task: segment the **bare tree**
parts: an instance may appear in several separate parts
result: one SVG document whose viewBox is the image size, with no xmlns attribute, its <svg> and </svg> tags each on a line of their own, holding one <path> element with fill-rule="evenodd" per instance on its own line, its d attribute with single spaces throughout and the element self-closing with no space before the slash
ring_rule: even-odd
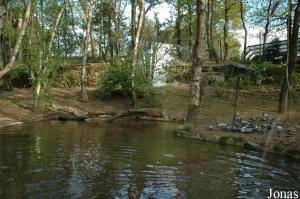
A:
<svg viewBox="0 0 300 199">
<path fill-rule="evenodd" d="M 133 104 L 136 104 L 137 102 L 137 96 L 135 90 L 135 81 L 136 69 L 138 54 L 138 49 L 142 32 L 142 28 L 145 18 L 145 1 L 143 0 L 139 0 L 139 10 L 138 25 L 135 38 L 133 51 L 132 56 L 132 63 L 131 78 L 132 96 Z"/>
<path fill-rule="evenodd" d="M 268 3 L 267 14 L 266 19 L 266 23 L 264 27 L 263 40 L 262 52 L 262 56 L 263 60 L 265 58 L 267 37 L 268 37 L 270 25 L 272 17 L 273 17 L 276 10 L 280 4 L 281 0 L 276 0 L 274 4 L 273 0 L 269 0 Z"/>
<path fill-rule="evenodd" d="M 202 76 L 201 78 L 203 64 L 204 60 L 205 50 L 205 1 L 203 0 L 197 0 L 197 9 L 196 36 L 195 40 L 196 39 L 194 47 L 194 62 L 192 68 L 192 78 L 190 87 L 190 99 L 187 116 L 187 121 L 190 122 L 196 120 L 197 118 L 198 113 L 200 105 L 200 97 L 201 85 L 200 87 Z"/>
</svg>

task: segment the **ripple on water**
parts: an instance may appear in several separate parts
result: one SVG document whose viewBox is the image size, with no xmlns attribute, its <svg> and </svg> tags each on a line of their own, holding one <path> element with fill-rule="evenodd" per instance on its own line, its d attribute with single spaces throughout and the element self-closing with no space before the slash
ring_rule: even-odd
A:
<svg viewBox="0 0 300 199">
<path fill-rule="evenodd" d="M 25 126 L 21 128 L 11 128 L 7 131 L 0 130 L 0 198 L 14 198 L 20 196 L 35 198 L 173 198 L 177 196 L 183 198 L 263 198 L 270 187 L 274 187 L 283 189 L 300 187 L 300 167 L 299 163 L 277 157 L 271 158 L 263 157 L 260 153 L 215 145 L 184 140 L 174 138 L 168 124 L 147 123 L 121 124 L 104 124 L 100 126 L 91 125 L 84 123 L 42 122 Z"/>
</svg>

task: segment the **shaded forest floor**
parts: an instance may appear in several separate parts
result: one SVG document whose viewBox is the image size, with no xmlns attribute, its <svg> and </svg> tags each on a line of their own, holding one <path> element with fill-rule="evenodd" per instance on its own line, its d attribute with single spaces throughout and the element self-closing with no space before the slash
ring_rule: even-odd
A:
<svg viewBox="0 0 300 199">
<path fill-rule="evenodd" d="M 218 91 L 221 88 L 211 87 L 207 87 L 203 100 L 200 117 L 196 123 L 191 127 L 193 134 L 188 136 L 182 137 L 198 138 L 202 140 L 212 141 L 220 139 L 223 135 L 236 137 L 248 140 L 256 143 L 257 147 L 263 143 L 271 146 L 277 150 L 284 150 L 295 151 L 300 154 L 300 131 L 294 127 L 300 123 L 300 95 L 296 96 L 292 106 L 291 120 L 287 122 L 283 119 L 284 117 L 277 112 L 278 102 L 278 95 L 279 89 L 271 87 L 266 87 L 263 89 L 242 89 L 238 106 L 238 112 L 241 118 L 247 120 L 255 117 L 259 117 L 264 113 L 268 114 L 270 118 L 274 118 L 284 129 L 280 135 L 274 133 L 269 135 L 259 134 L 254 134 L 248 135 L 237 133 L 224 132 L 215 126 L 221 122 L 231 122 L 233 111 L 234 96 L 235 92 L 234 89 L 222 89 Z M 38 113 L 33 111 L 34 100 L 30 89 L 15 89 L 11 92 L 0 92 L 0 127 L 46 119 L 52 114 L 47 111 L 42 111 Z M 84 112 L 99 112 L 112 113 L 120 110 L 124 110 L 131 107 L 131 100 L 119 98 L 108 100 L 103 100 L 99 98 L 96 88 L 88 88 L 89 102 L 84 104 L 80 100 L 80 88 L 52 88 L 49 101 L 58 105 L 71 107 Z M 154 95 L 140 100 L 140 105 L 162 109 L 167 118 L 176 121 L 183 121 L 186 115 L 189 93 L 189 89 L 188 85 L 182 85 L 178 86 L 167 86 L 154 89 Z M 212 125 L 216 127 L 212 132 L 207 129 L 208 125 Z M 292 134 L 289 133 L 292 128 Z"/>
</svg>

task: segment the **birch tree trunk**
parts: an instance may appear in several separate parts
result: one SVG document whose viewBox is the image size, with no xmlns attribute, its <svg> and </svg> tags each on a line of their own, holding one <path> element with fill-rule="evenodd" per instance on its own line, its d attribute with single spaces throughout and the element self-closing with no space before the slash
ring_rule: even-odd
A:
<svg viewBox="0 0 300 199">
<path fill-rule="evenodd" d="M 8 63 L 0 72 L 0 78 L 3 78 L 3 76 L 13 69 L 15 60 L 22 42 L 24 36 L 28 23 L 30 16 L 32 0 L 28 0 L 27 6 L 26 10 L 23 24 L 18 36 L 16 44 L 14 48 L 11 56 Z M 0 33 L 2 33 L 3 25 L 4 16 L 1 16 L 1 15 L 3 12 L 4 11 L 0 11 L 0 32 L 1 31 Z M 0 9 L 4 8 L 0 6 Z M 0 4 L 4 3 L 2 2 L 2 0 Z M 6 9 L 5 12 L 3 13 L 6 13 Z"/>
<path fill-rule="evenodd" d="M 136 68 L 138 57 L 138 49 L 142 32 L 142 28 L 144 21 L 145 17 L 144 12 L 145 14 L 145 1 L 143 0 L 139 0 L 139 14 L 138 25 L 134 43 L 134 46 L 132 56 L 132 63 L 131 76 L 131 80 L 132 98 L 133 104 L 134 106 L 137 102 L 137 96 L 135 90 L 135 82 Z"/>
<path fill-rule="evenodd" d="M 290 93 L 289 89 L 292 75 L 294 71 L 296 62 L 298 46 L 297 44 L 298 42 L 299 31 L 300 15 L 300 2 L 298 0 L 294 13 L 294 15 L 293 24 L 291 18 L 292 15 L 290 11 L 288 19 L 289 20 L 288 25 L 288 49 L 287 64 L 287 68 L 286 75 L 283 80 L 281 87 L 279 106 L 279 110 L 282 114 L 283 113 L 287 112 L 289 109 L 290 100 L 291 100 L 289 96 L 291 94 Z M 289 6 L 291 10 L 291 3 L 289 0 Z"/>
<path fill-rule="evenodd" d="M 18 7 L 19 11 L 18 9 L 19 15 L 18 13 L 18 18 L 17 29 L 19 33 L 22 27 L 23 21 L 23 9 L 22 0 L 19 0 L 18 3 Z M 18 62 L 21 63 L 22 61 L 22 48 L 20 48 L 18 54 Z"/>
<path fill-rule="evenodd" d="M 86 16 L 87 24 L 86 35 L 84 44 L 84 48 L 82 60 L 81 77 L 81 92 L 82 102 L 84 102 L 84 103 L 88 101 L 88 97 L 86 89 L 87 79 L 87 73 L 86 69 L 88 54 L 88 48 L 91 40 L 90 35 L 92 19 L 93 8 L 94 9 L 95 0 L 91 0 L 86 12 L 87 13 Z"/>
<path fill-rule="evenodd" d="M 190 122 L 195 121 L 197 118 L 200 105 L 201 79 L 202 81 L 201 75 L 205 52 L 205 0 L 197 0 L 197 12 L 196 33 L 196 39 L 194 47 L 194 60 L 192 68 L 192 79 L 190 87 L 190 99 L 188 109 L 187 117 L 187 121 Z"/>
<path fill-rule="evenodd" d="M 40 68 L 40 73 L 38 77 L 37 76 L 38 80 L 35 92 L 35 105 L 37 106 L 39 102 L 40 95 L 43 88 L 43 79 L 47 71 L 49 64 L 48 65 L 49 58 L 51 55 L 52 48 L 54 39 L 58 28 L 59 23 L 65 8 L 65 5 L 63 5 L 57 16 L 56 20 L 55 25 L 53 28 L 47 50 L 46 56 L 44 62 L 40 65 L 39 70 Z"/>
</svg>

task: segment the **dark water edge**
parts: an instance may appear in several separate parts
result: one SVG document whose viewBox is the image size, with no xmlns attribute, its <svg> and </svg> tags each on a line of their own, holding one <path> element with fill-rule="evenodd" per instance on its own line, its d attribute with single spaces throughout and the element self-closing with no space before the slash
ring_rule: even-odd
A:
<svg viewBox="0 0 300 199">
<path fill-rule="evenodd" d="M 265 157 L 260 153 L 232 147 L 175 138 L 172 133 L 176 126 L 168 123 L 138 122 L 124 120 L 117 123 L 90 124 L 83 122 L 71 122 L 45 121 L 0 129 L 0 198 L 173 198 L 177 197 L 190 198 L 266 198 L 270 189 L 300 191 L 300 163 L 288 159 L 270 155 Z"/>
</svg>

